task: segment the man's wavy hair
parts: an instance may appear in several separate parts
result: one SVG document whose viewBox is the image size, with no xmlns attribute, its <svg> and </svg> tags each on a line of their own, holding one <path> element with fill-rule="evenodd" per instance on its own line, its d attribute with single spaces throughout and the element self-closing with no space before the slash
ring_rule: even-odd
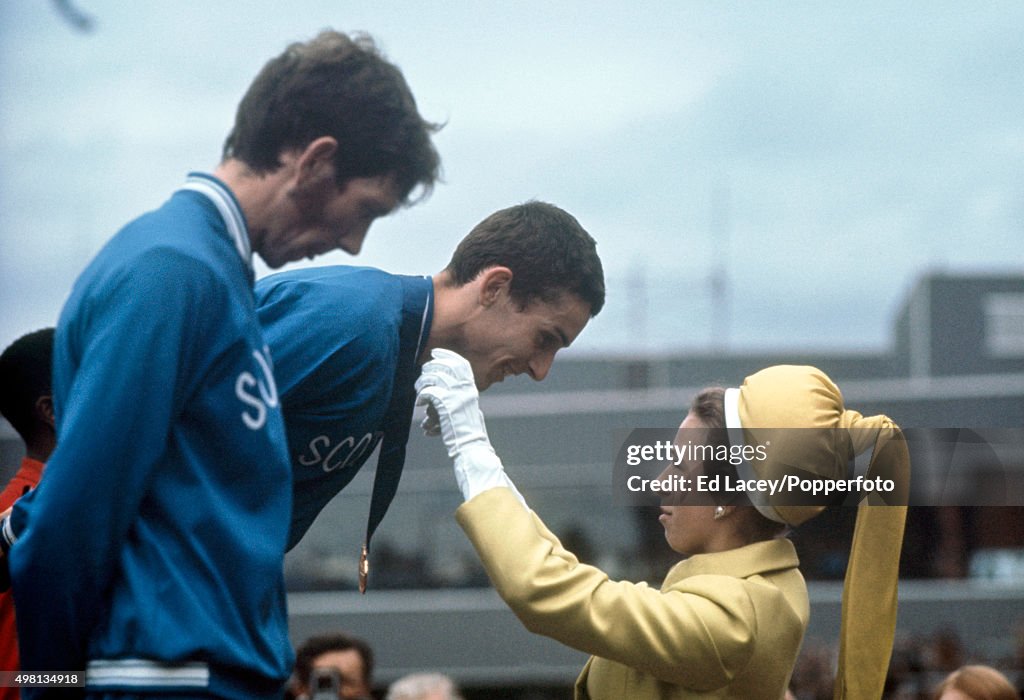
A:
<svg viewBox="0 0 1024 700">
<path fill-rule="evenodd" d="M 302 148 L 321 136 L 336 138 L 338 147 L 335 157 L 336 179 L 339 185 L 352 178 L 395 175 L 402 202 L 408 204 L 428 196 L 440 175 L 440 158 L 430 138 L 441 126 L 425 121 L 418 112 L 416 102 L 400 70 L 385 59 L 369 35 L 348 35 L 327 29 L 308 42 L 291 44 L 282 54 L 268 62 L 254 80 L 238 106 L 235 123 L 223 146 L 223 159 L 238 159 L 258 173 L 273 172 L 281 166 L 280 154 Z M 410 194 L 419 185 L 420 194 L 410 202 Z"/>
</svg>

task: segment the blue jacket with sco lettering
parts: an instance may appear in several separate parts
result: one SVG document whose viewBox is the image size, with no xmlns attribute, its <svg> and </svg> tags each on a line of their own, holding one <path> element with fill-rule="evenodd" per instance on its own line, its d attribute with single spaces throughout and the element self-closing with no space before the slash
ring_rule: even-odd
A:
<svg viewBox="0 0 1024 700">
<path fill-rule="evenodd" d="M 113 237 L 80 276 L 61 315 L 55 340 L 54 394 L 59 442 L 38 489 L 17 505 L 12 520 L 20 537 L 9 553 L 23 665 L 25 671 L 86 671 L 86 683 L 93 691 L 173 692 L 243 699 L 278 697 L 292 667 L 282 569 L 290 511 L 290 474 L 283 423 L 269 355 L 254 309 L 251 262 L 245 222 L 231 192 L 213 177 L 195 175 L 159 209 L 136 219 Z M 27 697 L 43 697 L 47 689 L 26 689 Z"/>
<path fill-rule="evenodd" d="M 396 370 L 416 362 L 429 334 L 432 317 L 433 284 L 429 277 L 398 276 L 368 267 L 326 266 L 279 273 L 260 280 L 256 286 L 257 311 L 275 362 L 275 372 L 282 401 L 293 473 L 293 507 L 288 549 L 296 545 L 325 505 L 351 481 L 381 440 L 389 421 L 402 419 L 388 412 L 395 391 L 413 392 L 413 385 L 395 387 Z M 400 334 L 415 340 L 401 350 Z M 408 397 L 410 411 L 414 393 Z"/>
</svg>

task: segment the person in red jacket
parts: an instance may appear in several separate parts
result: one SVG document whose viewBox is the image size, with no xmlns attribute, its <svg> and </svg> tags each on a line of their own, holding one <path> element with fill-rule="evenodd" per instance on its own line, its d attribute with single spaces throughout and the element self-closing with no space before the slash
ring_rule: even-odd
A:
<svg viewBox="0 0 1024 700">
<path fill-rule="evenodd" d="M 0 413 L 19 434 L 25 445 L 26 453 L 17 472 L 0 493 L 0 512 L 8 510 L 15 501 L 38 484 L 46 461 L 56 445 L 55 425 L 51 392 L 51 372 L 54 329 L 50 327 L 23 336 L 10 345 L 0 356 Z M 4 586 L 5 590 L 0 594 L 0 675 L 19 670 L 19 663 L 13 597 L 9 588 Z M 18 688 L 5 677 L 5 682 L 0 685 L 0 700 L 16 700 L 19 696 Z"/>
</svg>

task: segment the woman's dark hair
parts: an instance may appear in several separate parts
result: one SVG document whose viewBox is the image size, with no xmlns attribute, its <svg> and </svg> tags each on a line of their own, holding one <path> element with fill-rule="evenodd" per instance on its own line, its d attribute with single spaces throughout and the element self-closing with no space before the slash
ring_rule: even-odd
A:
<svg viewBox="0 0 1024 700">
<path fill-rule="evenodd" d="M 708 430 L 705 443 L 717 448 L 724 445 L 726 454 L 730 445 L 725 416 L 725 388 L 718 386 L 711 386 L 699 391 L 691 402 L 690 411 Z M 744 518 L 743 533 L 750 542 L 772 539 L 785 533 L 788 529 L 787 525 L 772 520 L 762 515 L 742 492 L 738 492 L 721 505 L 748 506 L 749 517 Z M 705 460 L 704 467 L 705 473 L 727 475 L 734 481 L 737 477 L 736 467 L 727 460 Z"/>
</svg>

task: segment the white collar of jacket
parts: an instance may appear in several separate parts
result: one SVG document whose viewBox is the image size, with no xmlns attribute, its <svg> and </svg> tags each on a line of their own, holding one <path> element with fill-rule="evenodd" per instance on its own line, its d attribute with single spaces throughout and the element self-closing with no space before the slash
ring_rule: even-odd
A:
<svg viewBox="0 0 1024 700">
<path fill-rule="evenodd" d="M 225 223 L 226 228 L 239 255 L 251 273 L 253 269 L 252 252 L 246 222 L 240 206 L 230 189 L 222 182 L 213 176 L 202 173 L 193 172 L 188 175 L 185 183 L 181 189 L 196 191 L 204 195 L 213 202 Z"/>
</svg>

